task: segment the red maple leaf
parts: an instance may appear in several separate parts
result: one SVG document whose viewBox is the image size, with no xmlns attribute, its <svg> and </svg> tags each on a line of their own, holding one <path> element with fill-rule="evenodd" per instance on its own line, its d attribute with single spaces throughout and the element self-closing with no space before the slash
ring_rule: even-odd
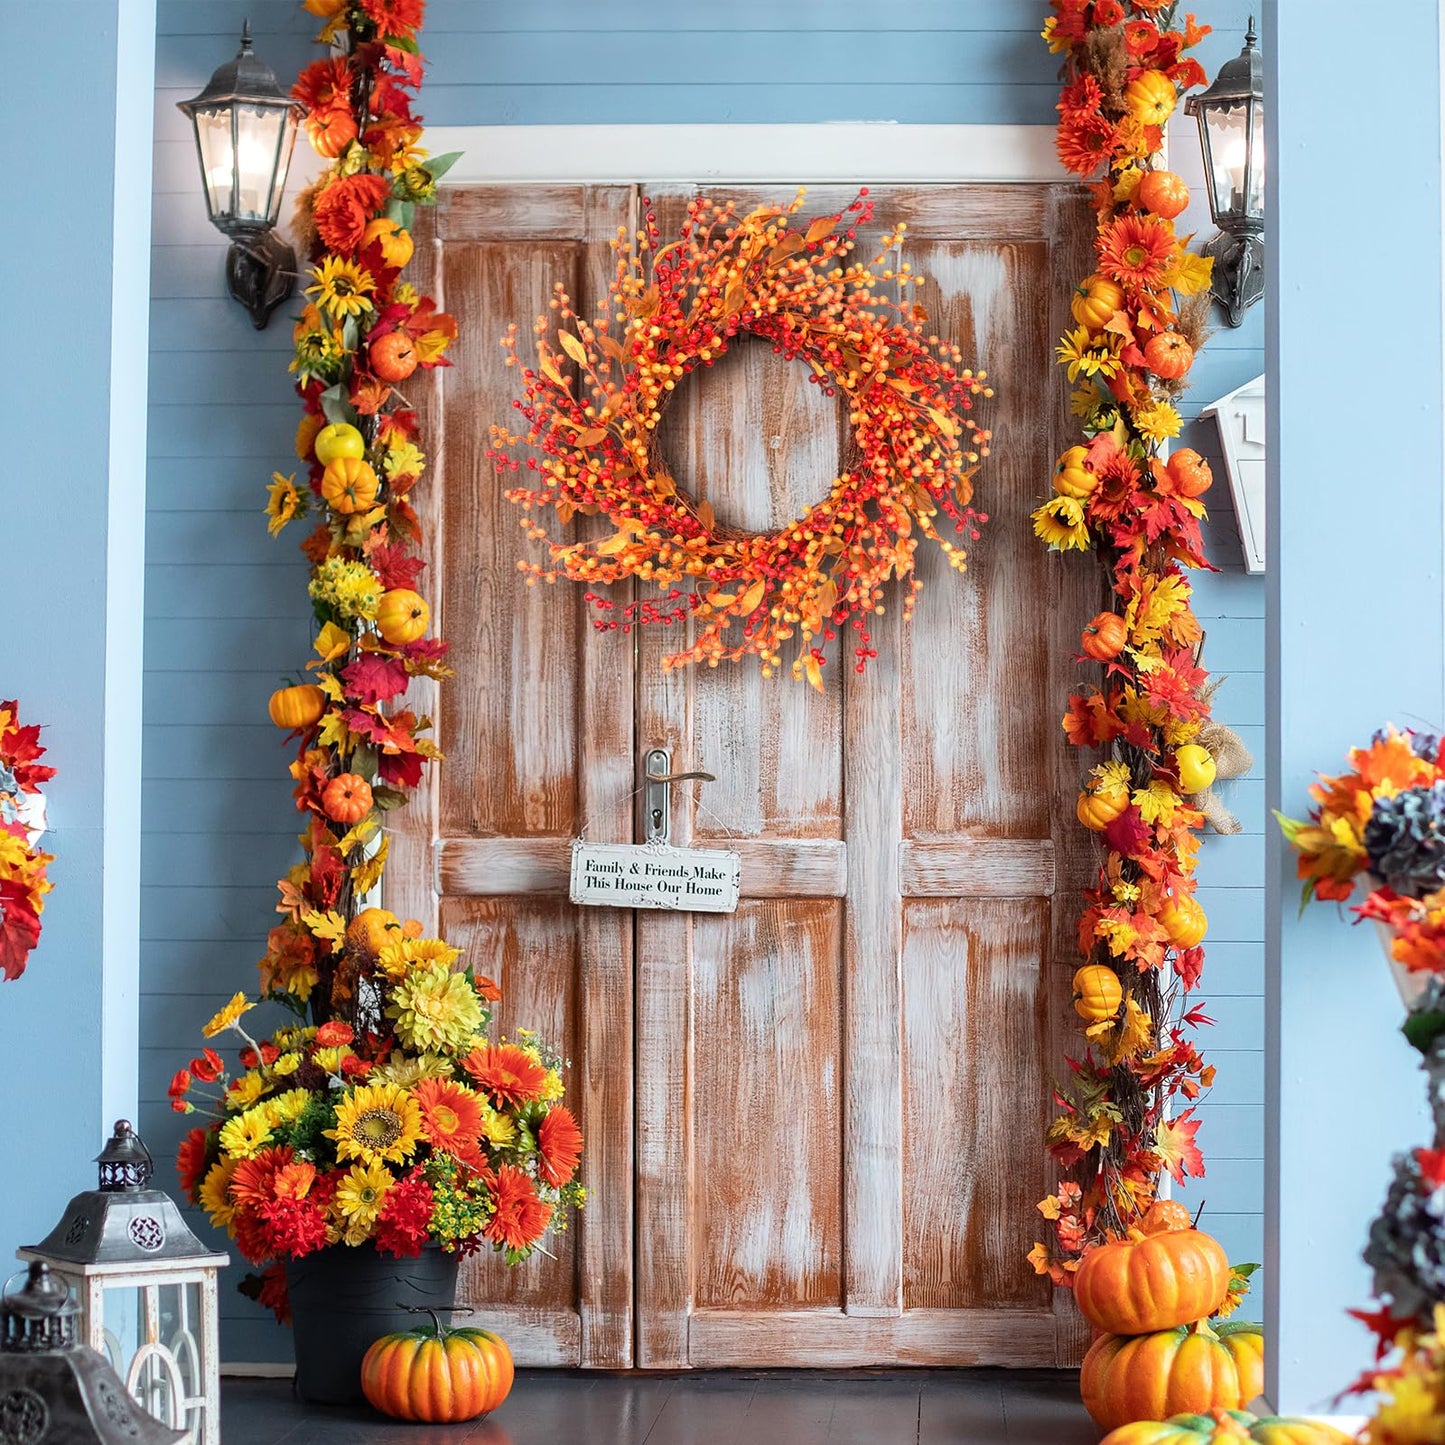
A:
<svg viewBox="0 0 1445 1445">
<path fill-rule="evenodd" d="M 410 713 L 399 714 L 391 722 L 371 712 L 354 708 L 345 710 L 343 719 L 348 729 L 374 743 L 388 753 L 415 752 L 415 743 L 408 728 L 413 719 Z"/>
<path fill-rule="evenodd" d="M 349 696 L 364 706 L 373 706 L 397 696 L 406 690 L 409 678 L 405 664 L 398 660 L 368 654 L 357 659 L 343 669 L 341 675 Z"/>
<path fill-rule="evenodd" d="M 1156 1126 L 1153 1152 L 1175 1181 L 1182 1184 L 1186 1175 L 1203 1177 L 1205 1173 L 1204 1158 L 1194 1139 L 1202 1121 L 1193 1118 L 1194 1109 L 1190 1108 L 1171 1120 L 1164 1121 Z"/>
<path fill-rule="evenodd" d="M 1204 959 L 1204 951 L 1200 946 L 1178 952 L 1175 956 L 1174 968 L 1186 991 L 1191 990 L 1197 986 L 1202 970 Z"/>
<path fill-rule="evenodd" d="M 397 544 L 380 543 L 367 550 L 367 560 L 385 589 L 407 588 L 413 590 L 419 576 L 426 564 L 422 558 L 409 554 Z"/>
<path fill-rule="evenodd" d="M 28 890 L 18 881 L 0 882 L 0 971 L 7 980 L 17 979 L 24 972 L 29 954 L 39 941 L 41 921 L 31 905 Z"/>
<path fill-rule="evenodd" d="M 320 845 L 313 853 L 310 866 L 311 891 L 315 905 L 318 909 L 325 910 L 332 908 L 337 901 L 347 872 L 344 860 L 338 849 L 328 845 Z"/>
<path fill-rule="evenodd" d="M 392 787 L 414 788 L 420 783 L 423 770 L 423 759 L 416 753 L 382 754 L 378 761 L 378 772 L 383 781 Z"/>
<path fill-rule="evenodd" d="M 1347 1314 L 1361 1322 L 1375 1336 L 1375 1358 L 1378 1363 L 1392 1350 L 1396 1336 L 1410 1322 L 1395 1318 L 1386 1307 L 1376 1311 L 1347 1310 Z M 1372 1389 L 1371 1376 L 1367 1375 L 1351 1391 Z"/>
</svg>

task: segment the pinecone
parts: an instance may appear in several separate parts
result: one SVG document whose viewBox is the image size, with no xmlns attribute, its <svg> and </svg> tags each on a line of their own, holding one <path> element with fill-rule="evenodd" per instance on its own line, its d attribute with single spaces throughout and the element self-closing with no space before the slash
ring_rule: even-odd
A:
<svg viewBox="0 0 1445 1445">
<path fill-rule="evenodd" d="M 1378 798 L 1364 830 L 1364 842 L 1372 871 L 1399 894 L 1416 898 L 1445 887 L 1445 779 L 1432 785 L 1411 788 L 1392 797 Z"/>
<path fill-rule="evenodd" d="M 1364 1260 L 1374 1271 L 1374 1295 L 1388 1302 L 1397 1319 L 1415 1318 L 1428 1323 L 1436 1303 L 1445 1303 L 1445 1187 L 1425 1194 L 1420 1166 L 1413 1153 L 1396 1156 L 1394 1177 L 1381 1213 L 1371 1225 Z"/>
</svg>

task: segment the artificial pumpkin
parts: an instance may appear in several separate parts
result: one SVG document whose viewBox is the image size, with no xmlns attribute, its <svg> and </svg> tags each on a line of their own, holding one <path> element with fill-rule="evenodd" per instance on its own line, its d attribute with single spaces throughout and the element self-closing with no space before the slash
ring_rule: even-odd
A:
<svg viewBox="0 0 1445 1445">
<path fill-rule="evenodd" d="M 372 789 L 366 780 L 354 773 L 344 773 L 330 780 L 322 791 L 321 802 L 326 815 L 334 821 L 350 826 L 361 820 L 372 809 L 373 801 Z"/>
<path fill-rule="evenodd" d="M 1193 364 L 1194 356 L 1193 348 L 1183 336 L 1174 331 L 1163 331 L 1152 337 L 1144 347 L 1144 356 L 1149 369 L 1162 378 L 1168 380 L 1177 379 L 1185 375 Z"/>
<path fill-rule="evenodd" d="M 321 428 L 315 435 L 313 446 L 316 460 L 325 466 L 340 458 L 363 459 L 365 454 L 366 446 L 363 434 L 355 427 L 346 423 L 332 423 Z"/>
<path fill-rule="evenodd" d="M 476 1328 L 445 1328 L 433 1315 L 433 1323 L 414 1330 L 383 1336 L 368 1349 L 361 1366 L 361 1387 L 371 1406 L 393 1418 L 431 1423 L 451 1423 L 475 1419 L 495 1409 L 509 1394 L 515 1373 L 509 1349 L 500 1337 Z"/>
<path fill-rule="evenodd" d="M 1193 498 L 1201 495 L 1211 487 L 1213 482 L 1212 470 L 1209 465 L 1195 449 L 1185 447 L 1172 452 L 1167 461 L 1167 472 L 1177 490 L 1184 496 Z"/>
<path fill-rule="evenodd" d="M 1101 1245 L 1086 1253 L 1075 1275 L 1075 1299 L 1086 1318 L 1100 1330 L 1112 1335 L 1138 1335 L 1170 1330 L 1205 1319 L 1217 1311 L 1227 1295 L 1231 1272 L 1223 1247 L 1210 1236 L 1191 1227 L 1167 1229 L 1150 1235 L 1134 1229 L 1126 1238 Z"/>
<path fill-rule="evenodd" d="M 1077 970 L 1073 977 L 1073 1006 L 1077 1015 L 1089 1022 L 1100 1022 L 1115 1016 L 1122 1001 L 1122 986 L 1116 973 L 1105 965 L 1087 965 Z"/>
<path fill-rule="evenodd" d="M 370 907 L 360 911 L 347 927 L 346 938 L 348 944 L 374 958 L 386 944 L 402 936 L 400 932 L 400 921 L 395 913 L 378 907 Z"/>
<path fill-rule="evenodd" d="M 1101 330 L 1124 305 L 1123 291 L 1116 283 L 1098 274 L 1091 274 L 1080 283 L 1071 302 L 1071 311 L 1076 323 L 1094 331 Z M 1083 447 L 1069 449 L 1083 451 Z"/>
<path fill-rule="evenodd" d="M 386 266 L 398 269 L 404 268 L 412 258 L 414 251 L 414 244 L 409 233 L 395 220 L 382 216 L 374 219 L 368 223 L 363 234 L 361 245 L 362 250 L 376 243 Z"/>
<path fill-rule="evenodd" d="M 1151 170 L 1145 172 L 1140 179 L 1135 195 L 1135 200 L 1148 211 L 1165 219 L 1173 220 L 1187 208 L 1190 194 L 1188 186 L 1176 173 L 1166 170 Z"/>
<path fill-rule="evenodd" d="M 1181 786 L 1187 795 L 1204 791 L 1212 785 L 1216 776 L 1216 764 L 1207 749 L 1197 743 L 1190 743 L 1181 746 L 1175 750 L 1174 759 Z"/>
<path fill-rule="evenodd" d="M 1089 786 L 1080 792 L 1076 807 L 1076 815 L 1083 825 L 1093 831 L 1101 831 L 1111 822 L 1122 814 L 1129 805 L 1130 796 L 1128 787 L 1121 784 L 1108 786 Z"/>
<path fill-rule="evenodd" d="M 1190 1211 L 1179 1201 L 1171 1199 L 1156 1199 L 1150 1206 L 1137 1227 L 1142 1234 L 1148 1235 L 1188 1229 L 1193 1227 L 1194 1221 Z"/>
<path fill-rule="evenodd" d="M 1160 126 L 1166 122 L 1176 106 L 1177 94 L 1173 81 L 1161 71 L 1149 69 L 1142 72 L 1126 86 L 1124 94 L 1125 104 L 1131 115 L 1143 125 Z"/>
<path fill-rule="evenodd" d="M 1140 1420 L 1158 1420 L 1173 1414 L 1239 1409 L 1263 1390 L 1263 1338 L 1260 1325 L 1241 1321 L 1212 1328 L 1206 1320 L 1192 1324 L 1135 1336 L 1103 1334 L 1091 1346 L 1081 1367 L 1080 1388 L 1084 1406 L 1100 1428 L 1111 1429 Z"/>
<path fill-rule="evenodd" d="M 379 490 L 379 479 L 374 469 L 363 459 L 341 455 L 326 466 L 321 479 L 321 492 L 325 501 L 338 513 L 346 515 L 364 511 L 375 503 Z"/>
<path fill-rule="evenodd" d="M 1088 449 L 1077 445 L 1067 449 L 1057 460 L 1053 481 L 1055 492 L 1080 501 L 1090 495 L 1097 484 L 1096 473 L 1087 465 Z"/>
<path fill-rule="evenodd" d="M 1127 625 L 1123 617 L 1116 613 L 1105 611 L 1096 615 L 1082 631 L 1081 648 L 1084 654 L 1095 660 L 1104 661 L 1113 660 L 1123 649 L 1128 637 Z"/>
<path fill-rule="evenodd" d="M 1328 1425 L 1295 1417 L 1256 1417 L 1238 1409 L 1208 1414 L 1180 1414 L 1166 1421 L 1147 1421 L 1128 1424 L 1109 1433 L 1099 1445 L 1224 1445 L 1228 1442 L 1254 1442 L 1258 1445 L 1354 1445 L 1354 1437 Z"/>
<path fill-rule="evenodd" d="M 325 710 L 325 696 L 320 687 L 313 684 L 301 684 L 279 689 L 272 693 L 268 706 L 269 715 L 273 724 L 288 730 L 306 729 L 320 720 Z"/>
<path fill-rule="evenodd" d="M 1207 930 L 1207 916 L 1203 908 L 1193 896 L 1184 893 L 1171 896 L 1157 914 L 1157 919 L 1175 947 L 1184 949 L 1196 947 L 1205 937 Z"/>
<path fill-rule="evenodd" d="M 377 628 L 386 642 L 394 646 L 405 645 L 416 641 L 425 634 L 429 621 L 429 607 L 425 600 L 412 589 L 396 588 L 385 591 L 381 597 L 376 617 Z"/>
<path fill-rule="evenodd" d="M 374 375 L 384 382 L 392 384 L 407 380 L 417 368 L 419 360 L 415 341 L 405 331 L 396 330 L 385 334 L 372 341 L 369 348 L 370 367 Z"/>
</svg>

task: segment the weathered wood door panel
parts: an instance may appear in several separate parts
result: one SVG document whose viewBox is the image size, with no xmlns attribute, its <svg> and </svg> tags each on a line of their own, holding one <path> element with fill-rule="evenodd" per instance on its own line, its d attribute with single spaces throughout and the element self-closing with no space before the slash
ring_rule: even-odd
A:
<svg viewBox="0 0 1445 1445">
<path fill-rule="evenodd" d="M 880 218 L 908 221 L 908 260 L 932 280 L 919 296 L 938 330 L 988 367 L 1000 394 L 985 415 L 996 436 L 977 499 L 992 517 L 961 578 L 925 543 L 917 554 L 925 586 L 909 628 L 894 608 L 875 622 L 877 657 L 858 678 L 845 647 L 823 695 L 747 664 L 664 674 L 657 664 L 682 633 L 594 634 L 577 587 L 525 588 L 514 567 L 529 547 L 486 457 L 488 422 L 508 419 L 516 386 L 496 339 L 543 311 L 556 279 L 588 313 L 612 268 L 606 241 L 636 214 L 632 187 L 448 191 L 435 219 L 434 285 L 463 322 L 462 346 L 426 403 L 436 456 L 427 508 L 432 584 L 459 674 L 443 691 L 437 734 L 448 759 L 433 792 L 406 812 L 388 873 L 388 904 L 439 922 L 506 990 L 503 1023 L 528 1022 L 565 1042 L 575 1064 L 568 1086 L 587 1134 L 588 1209 L 556 1263 L 539 1256 L 515 1273 L 486 1262 L 468 1266 L 467 1295 L 500 1317 L 521 1361 L 609 1366 L 1067 1362 L 1079 1349 L 1076 1319 L 1022 1263 L 1048 1179 L 1038 1142 L 1067 1030 L 1072 893 L 1091 865 L 1070 824 L 1075 770 L 1057 724 L 1064 677 L 1092 599 L 1035 545 L 1026 520 L 1068 423 L 1049 358 L 1067 311 L 1067 279 L 1087 267 L 1087 225 L 1067 188 L 966 186 L 873 191 Z M 734 524 L 766 528 L 813 502 L 837 470 L 846 438 L 839 407 L 766 346 L 744 343 L 678 391 L 659 440 L 676 477 Z M 743 857 L 743 900 L 735 916 L 575 910 L 566 900 L 568 842 L 583 828 L 599 842 L 642 836 L 633 801 L 645 749 L 668 747 L 676 771 L 705 766 L 718 781 L 673 789 L 672 842 L 736 848 Z M 665 232 L 676 229 L 687 197 L 650 189 Z M 815 191 L 808 211 L 832 210 L 852 197 Z"/>
<path fill-rule="evenodd" d="M 629 186 L 446 190 L 430 222 L 429 280 L 441 303 L 464 323 L 451 368 L 438 371 L 423 403 L 432 450 L 431 484 L 418 498 L 427 532 L 430 595 L 439 602 L 439 631 L 450 640 L 457 676 L 441 687 L 435 732 L 447 759 L 425 795 L 405 811 L 387 874 L 387 905 L 434 923 L 503 987 L 499 1025 L 534 1027 L 571 1057 L 567 1091 L 587 1137 L 588 1225 L 512 1271 L 488 1255 L 467 1263 L 461 1292 L 497 1321 L 521 1362 L 622 1367 L 632 1364 L 632 920 L 629 914 L 573 908 L 566 899 L 567 846 L 585 825 L 601 837 L 630 837 L 633 742 L 632 660 L 625 650 L 592 632 L 580 588 L 527 588 L 515 568 L 526 542 L 489 455 L 489 423 L 513 424 L 518 385 L 498 342 L 511 322 L 527 328 L 561 282 L 580 311 L 589 311 L 613 270 L 609 242 L 632 218 L 636 192 Z"/>
</svg>

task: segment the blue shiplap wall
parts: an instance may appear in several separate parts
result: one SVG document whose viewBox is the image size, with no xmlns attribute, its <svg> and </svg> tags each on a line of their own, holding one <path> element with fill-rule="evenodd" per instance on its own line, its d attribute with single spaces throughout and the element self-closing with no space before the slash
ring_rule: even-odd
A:
<svg viewBox="0 0 1445 1445">
<path fill-rule="evenodd" d="M 192 140 L 173 104 L 198 90 L 250 17 L 258 52 L 285 80 L 313 57 L 314 21 L 289 0 L 159 0 L 146 608 L 142 1070 L 143 1127 L 159 1152 L 170 1149 L 185 1125 L 168 1111 L 163 1090 L 173 1070 L 195 1050 L 200 1023 L 236 987 L 252 987 L 279 876 L 297 852 L 285 754 L 263 711 L 266 691 L 308 655 L 304 570 L 291 539 L 271 543 L 262 522 L 263 485 L 273 467 L 290 470 L 296 410 L 287 381 L 288 325 L 257 333 L 222 289 L 223 242 L 205 220 Z M 737 0 L 729 6 L 659 6 L 649 0 L 518 5 L 512 0 L 431 0 L 424 48 L 433 59 L 421 109 L 434 125 L 875 121 L 1051 125 L 1057 67 L 1037 37 L 1047 8 L 1040 0 L 913 0 L 883 10 L 865 0 Z M 1247 833 L 1207 843 L 1202 875 L 1215 945 L 1208 987 L 1221 1080 L 1203 1111 L 1210 1177 L 1188 1197 L 1208 1199 L 1209 1217 L 1235 1258 L 1261 1258 L 1263 791 L 1257 777 L 1232 786 Z M 1209 631 L 1208 665 L 1229 675 L 1218 709 L 1262 755 L 1262 584 L 1243 576 L 1220 466 L 1211 548 L 1224 572 L 1200 582 L 1196 599 Z M 1239 333 L 1220 333 L 1195 369 L 1194 410 L 1262 370 L 1260 313 Z M 223 1289 L 227 1358 L 286 1358 L 290 1344 L 247 1302 Z M 1219 32 L 1201 51 L 1210 69 L 1239 50 L 1246 16 L 1243 0 L 1198 1 Z M 1183 440 L 1214 453 L 1204 427 Z M 303 142 L 293 176 L 306 173 Z M 1191 149 L 1182 133 L 1180 166 Z"/>
</svg>

